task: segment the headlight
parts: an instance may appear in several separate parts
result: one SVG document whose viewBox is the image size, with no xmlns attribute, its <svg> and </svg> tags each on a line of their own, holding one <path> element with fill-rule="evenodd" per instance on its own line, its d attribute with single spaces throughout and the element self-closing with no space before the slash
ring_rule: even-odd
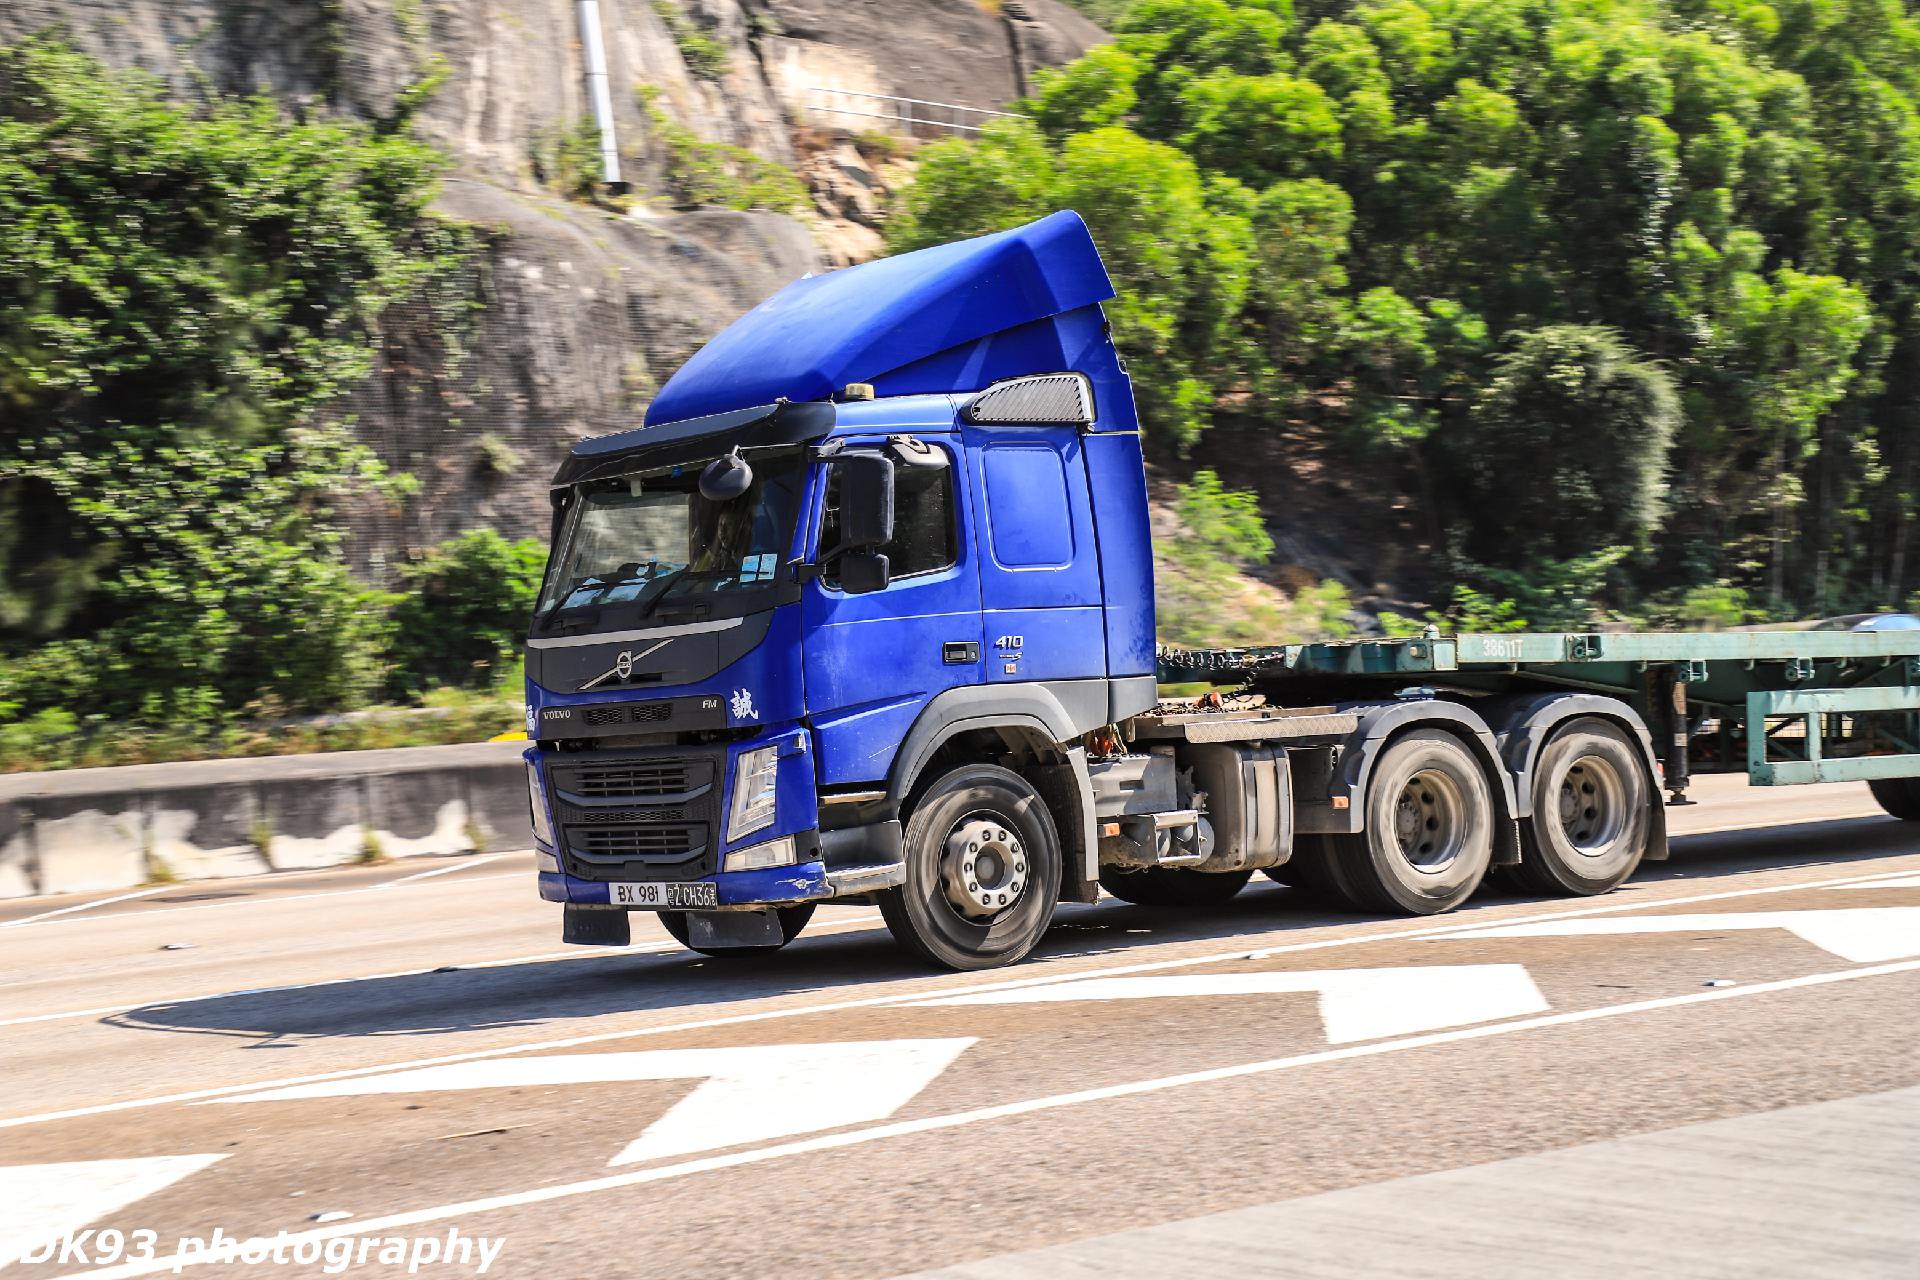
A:
<svg viewBox="0 0 1920 1280">
<path fill-rule="evenodd" d="M 730 872 L 751 870 L 792 865 L 796 859 L 795 843 L 792 837 L 788 836 L 729 853 L 725 856 L 723 870 Z"/>
<path fill-rule="evenodd" d="M 549 817 L 539 773 L 536 767 L 530 761 L 527 766 L 531 825 L 535 838 L 549 845 L 556 844 Z"/>
<path fill-rule="evenodd" d="M 775 816 L 778 748 L 772 745 L 743 752 L 736 759 L 727 835 L 729 841 L 737 840 L 772 824 Z"/>
</svg>

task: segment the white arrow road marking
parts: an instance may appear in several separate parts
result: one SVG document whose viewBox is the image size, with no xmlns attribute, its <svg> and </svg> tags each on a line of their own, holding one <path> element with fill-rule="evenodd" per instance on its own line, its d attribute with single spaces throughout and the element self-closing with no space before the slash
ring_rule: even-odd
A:
<svg viewBox="0 0 1920 1280">
<path fill-rule="evenodd" d="M 1829 885 L 1829 889 L 1920 888 L 1920 874 L 1887 877 L 1878 881 Z"/>
<path fill-rule="evenodd" d="M 917 1005 L 968 1005 L 1174 997 L 1210 997 L 1317 992 L 1320 1012 L 1330 1043 L 1346 1043 L 1487 1021 L 1545 1011 L 1550 1007 L 1522 964 L 1494 964 L 1102 978 L 917 1001 Z"/>
<path fill-rule="evenodd" d="M 1898 906 L 1733 913 L 1705 913 L 1554 920 L 1483 928 L 1449 936 L 1456 938 L 1581 936 L 1781 929 L 1829 952 L 1855 962 L 1870 963 L 1920 956 L 1920 907 Z"/>
<path fill-rule="evenodd" d="M 7 1166 L 0 1168 L 0 1268 L 8 1265 L 29 1250 L 72 1233 L 128 1205 L 145 1198 L 225 1158 L 221 1153 Z"/>
<path fill-rule="evenodd" d="M 213 1100 L 222 1104 L 432 1091 L 705 1078 L 703 1082 L 608 1163 L 618 1165 L 687 1154 L 884 1119 L 906 1104 L 976 1041 L 973 1037 L 559 1055 L 475 1061 L 283 1088 Z"/>
</svg>

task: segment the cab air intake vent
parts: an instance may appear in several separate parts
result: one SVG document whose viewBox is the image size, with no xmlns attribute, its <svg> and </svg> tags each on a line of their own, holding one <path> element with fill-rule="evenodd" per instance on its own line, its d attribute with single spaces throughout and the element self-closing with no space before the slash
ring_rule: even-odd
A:
<svg viewBox="0 0 1920 1280">
<path fill-rule="evenodd" d="M 972 423 L 1091 424 L 1096 416 L 1090 380 L 1081 374 L 1051 374 L 1017 378 L 996 384 L 975 396 L 966 406 L 963 416 Z"/>
</svg>

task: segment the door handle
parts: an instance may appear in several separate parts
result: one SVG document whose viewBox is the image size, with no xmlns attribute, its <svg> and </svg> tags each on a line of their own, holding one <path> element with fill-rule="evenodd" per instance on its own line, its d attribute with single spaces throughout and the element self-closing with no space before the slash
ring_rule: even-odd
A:
<svg viewBox="0 0 1920 1280">
<path fill-rule="evenodd" d="M 979 662 L 979 647 L 978 642 L 944 642 L 943 647 L 943 661 L 948 664 L 959 664 Z"/>
</svg>

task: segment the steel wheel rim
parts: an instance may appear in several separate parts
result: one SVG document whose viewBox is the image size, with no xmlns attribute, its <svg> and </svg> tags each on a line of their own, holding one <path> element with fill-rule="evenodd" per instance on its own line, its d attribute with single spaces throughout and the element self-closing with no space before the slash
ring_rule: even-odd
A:
<svg viewBox="0 0 1920 1280">
<path fill-rule="evenodd" d="M 1429 875 L 1444 871 L 1460 854 L 1467 839 L 1465 795 L 1456 780 L 1445 772 L 1430 769 L 1416 772 L 1407 780 L 1395 802 L 1393 814 L 1393 832 L 1400 855 L 1415 870 Z"/>
<path fill-rule="evenodd" d="M 1609 854 L 1625 829 L 1628 821 L 1625 784 L 1614 764 L 1596 754 L 1576 758 L 1563 774 L 1557 796 L 1556 815 L 1563 836 L 1575 852 L 1583 857 L 1596 858 Z"/>
<path fill-rule="evenodd" d="M 957 822 L 944 843 L 939 877 L 944 898 L 957 914 L 971 923 L 985 924 L 1018 904 L 1030 880 L 1029 859 L 1016 827 L 995 814 L 970 814 Z"/>
</svg>

